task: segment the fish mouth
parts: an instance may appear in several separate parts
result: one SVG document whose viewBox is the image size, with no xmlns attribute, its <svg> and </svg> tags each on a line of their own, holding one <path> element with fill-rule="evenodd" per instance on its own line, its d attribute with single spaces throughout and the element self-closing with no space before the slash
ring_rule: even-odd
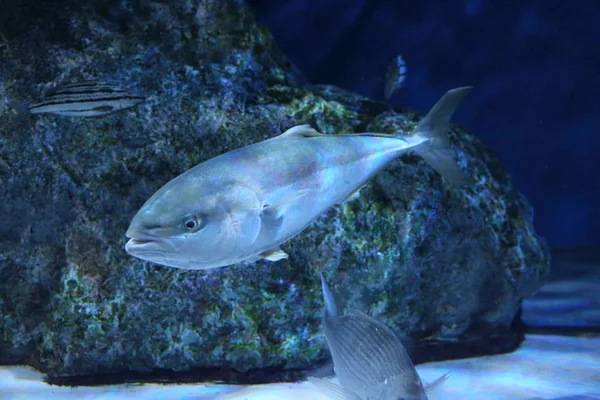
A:
<svg viewBox="0 0 600 400">
<path fill-rule="evenodd" d="M 143 239 L 131 238 L 128 242 L 129 245 L 132 246 L 142 247 L 145 245 L 156 243 L 156 240 L 152 239 Z"/>
<path fill-rule="evenodd" d="M 132 238 L 126 243 L 125 248 L 126 252 L 132 255 L 136 255 L 142 253 L 152 253 L 157 252 L 162 247 L 159 242 L 153 239 L 146 238 L 142 239 Z"/>
<path fill-rule="evenodd" d="M 128 229 L 125 235 L 129 239 L 125 246 L 125 251 L 129 254 L 138 258 L 147 259 L 151 257 L 154 259 L 163 258 L 170 254 L 175 253 L 179 250 L 180 244 L 177 239 L 177 237 L 164 237 L 148 233 L 133 229 Z"/>
<path fill-rule="evenodd" d="M 155 237 L 131 237 L 125 246 L 126 252 L 133 256 L 139 257 L 142 256 L 164 257 L 166 253 L 168 253 L 173 250 L 172 244 L 167 240 Z"/>
</svg>

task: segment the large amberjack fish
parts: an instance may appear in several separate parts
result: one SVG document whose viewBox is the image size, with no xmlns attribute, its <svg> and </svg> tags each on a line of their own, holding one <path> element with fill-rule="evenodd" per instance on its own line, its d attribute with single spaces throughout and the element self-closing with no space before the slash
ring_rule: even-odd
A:
<svg viewBox="0 0 600 400">
<path fill-rule="evenodd" d="M 307 125 L 294 126 L 279 136 L 219 155 L 196 166 L 170 181 L 149 198 L 132 220 L 126 234 L 130 239 L 124 248 L 130 255 L 162 265 L 187 269 L 206 269 L 226 266 L 244 261 L 251 262 L 261 259 L 275 261 L 289 257 L 279 246 L 297 235 L 319 216 L 332 207 L 354 197 L 369 180 L 392 160 L 410 150 L 419 154 L 447 180 L 456 184 L 470 181 L 456 162 L 447 137 L 450 119 L 461 100 L 472 88 L 463 87 L 448 91 L 419 123 L 413 135 L 369 133 L 351 134 L 321 134 Z"/>
<path fill-rule="evenodd" d="M 106 115 L 135 106 L 144 101 L 145 97 L 125 89 L 121 88 L 117 85 L 96 80 L 86 81 L 59 86 L 49 91 L 44 97 L 42 101 L 25 106 L 23 111 L 34 114 L 41 113 L 50 113 L 65 116 L 88 117 L 97 117 Z"/>
<path fill-rule="evenodd" d="M 321 280 L 325 306 L 325 313 L 323 319 L 323 329 L 333 360 L 335 373 L 341 385 L 319 378 L 308 378 L 322 393 L 333 399 L 342 400 L 427 400 L 427 393 L 447 380 L 447 373 L 428 385 L 423 384 L 405 348 L 391 329 L 368 315 L 358 312 L 340 314 L 333 294 L 330 290 L 322 274 Z"/>
</svg>

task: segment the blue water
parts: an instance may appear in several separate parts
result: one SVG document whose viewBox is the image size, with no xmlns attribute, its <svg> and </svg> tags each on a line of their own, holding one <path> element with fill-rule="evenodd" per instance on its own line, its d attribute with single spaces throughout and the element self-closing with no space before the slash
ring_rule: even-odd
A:
<svg viewBox="0 0 600 400">
<path fill-rule="evenodd" d="M 600 102 L 597 97 L 600 84 L 600 53 L 597 48 L 600 35 L 600 2 L 593 0 L 492 1 L 488 0 L 405 1 L 351 0 L 251 0 L 261 21 L 271 29 L 278 44 L 311 82 L 333 84 L 383 101 L 383 78 L 388 64 L 396 54 L 402 54 L 408 67 L 407 87 L 391 99 L 391 103 L 425 111 L 449 88 L 472 84 L 475 89 L 453 119 L 466 127 L 491 147 L 511 174 L 518 187 L 535 206 L 535 226 L 553 247 L 600 245 L 600 158 L 596 155 L 600 147 Z"/>
</svg>

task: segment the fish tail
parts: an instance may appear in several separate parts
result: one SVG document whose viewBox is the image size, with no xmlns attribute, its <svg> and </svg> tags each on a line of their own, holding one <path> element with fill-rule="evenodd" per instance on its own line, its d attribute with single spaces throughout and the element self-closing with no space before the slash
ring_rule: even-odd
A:
<svg viewBox="0 0 600 400">
<path fill-rule="evenodd" d="M 30 104 L 25 102 L 15 101 L 9 101 L 9 106 L 13 108 L 19 116 L 20 115 L 29 115 L 30 113 Z"/>
<path fill-rule="evenodd" d="M 415 129 L 416 135 L 426 139 L 428 139 L 413 149 L 421 156 L 441 175 L 450 182 L 460 184 L 466 184 L 472 180 L 461 169 L 456 161 L 449 141 L 448 132 L 450 128 L 450 121 L 453 114 L 464 96 L 471 91 L 472 87 L 468 86 L 453 89 L 448 91 L 431 109 Z"/>
<path fill-rule="evenodd" d="M 321 278 L 322 288 L 324 298 L 326 314 L 327 317 L 337 317 L 337 307 L 335 299 L 326 282 L 324 278 L 322 272 L 320 275 Z"/>
<path fill-rule="evenodd" d="M 14 101 L 10 100 L 12 101 L 8 101 L 7 105 L 13 109 L 16 115 L 14 115 L 16 124 L 20 126 L 29 126 L 30 122 L 30 107 L 29 103 L 18 101 Z"/>
</svg>

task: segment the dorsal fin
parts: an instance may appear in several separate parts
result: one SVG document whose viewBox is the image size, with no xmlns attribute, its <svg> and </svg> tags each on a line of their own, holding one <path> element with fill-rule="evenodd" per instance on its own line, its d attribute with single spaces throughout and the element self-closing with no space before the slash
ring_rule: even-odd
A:
<svg viewBox="0 0 600 400">
<path fill-rule="evenodd" d="M 278 138 L 289 137 L 293 136 L 310 137 L 321 136 L 322 134 L 317 131 L 308 124 L 303 125 L 297 125 L 290 128 L 280 135 L 276 137 Z"/>
<path fill-rule="evenodd" d="M 325 308 L 326 315 L 333 318 L 338 317 L 338 313 L 337 306 L 335 298 L 323 276 L 322 272 L 320 275 L 322 285 L 322 289 L 324 298 Z"/>
</svg>

